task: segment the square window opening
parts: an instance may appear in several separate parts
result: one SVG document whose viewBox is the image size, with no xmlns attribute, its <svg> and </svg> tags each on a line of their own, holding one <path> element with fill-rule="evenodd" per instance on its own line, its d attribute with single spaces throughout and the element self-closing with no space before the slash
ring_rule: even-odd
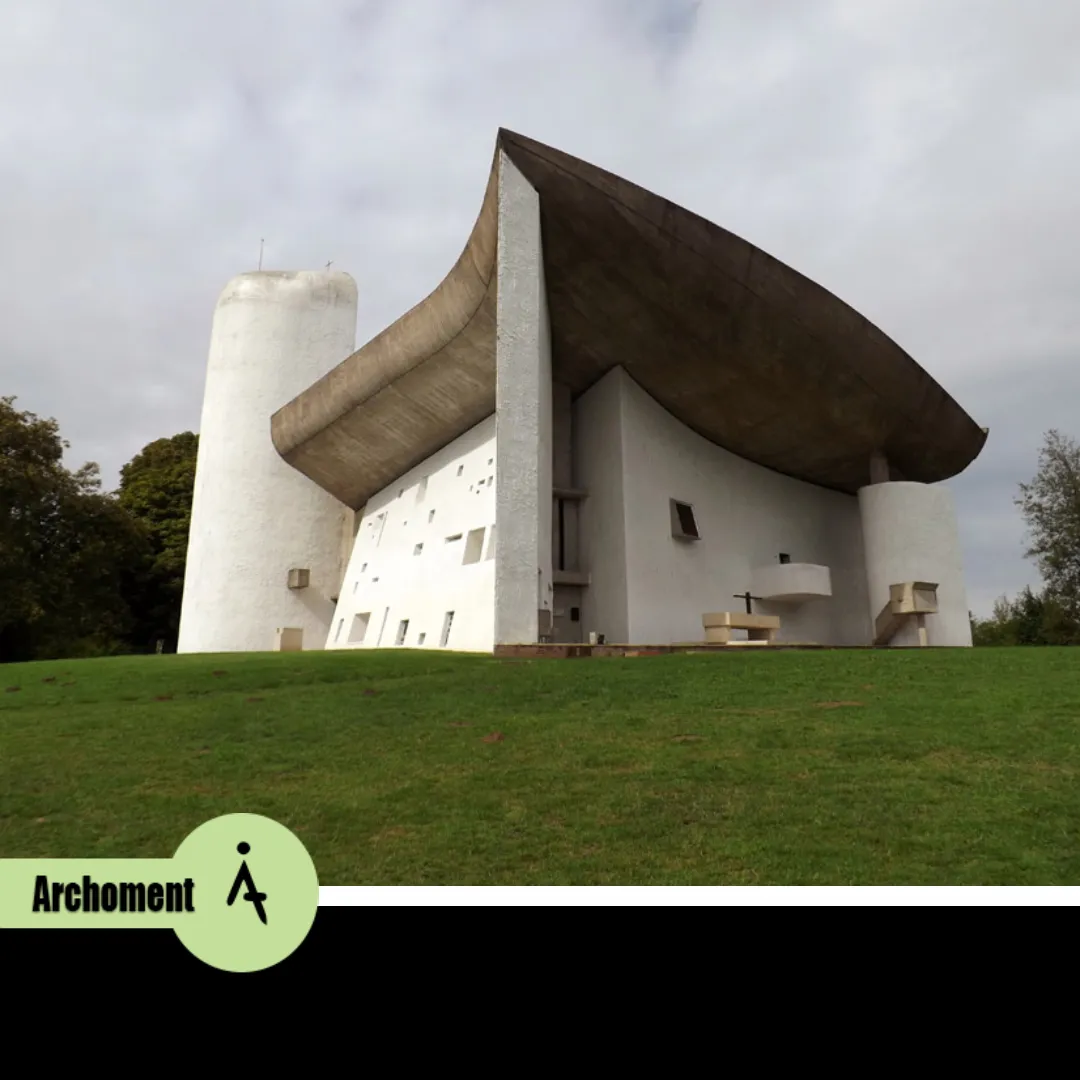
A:
<svg viewBox="0 0 1080 1080">
<path fill-rule="evenodd" d="M 359 613 L 354 616 L 348 639 L 349 644 L 361 644 L 365 639 L 371 616 L 370 612 Z"/>
<path fill-rule="evenodd" d="M 466 542 L 462 561 L 463 565 L 478 563 L 481 559 L 486 528 L 480 528 L 469 531 Z"/>
<path fill-rule="evenodd" d="M 692 504 L 672 499 L 670 503 L 671 526 L 672 536 L 679 539 L 698 540 L 700 536 Z"/>
</svg>

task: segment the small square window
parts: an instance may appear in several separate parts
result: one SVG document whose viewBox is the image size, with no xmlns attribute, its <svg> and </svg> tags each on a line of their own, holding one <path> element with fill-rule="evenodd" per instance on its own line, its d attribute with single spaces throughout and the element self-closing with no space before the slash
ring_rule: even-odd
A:
<svg viewBox="0 0 1080 1080">
<path fill-rule="evenodd" d="M 671 526 L 672 536 L 679 539 L 698 540 L 700 537 L 692 504 L 671 499 L 670 504 Z"/>
<path fill-rule="evenodd" d="M 459 464 L 456 475 L 460 476 L 463 474 L 464 466 Z"/>
<path fill-rule="evenodd" d="M 414 556 L 418 556 L 422 553 L 423 547 L 423 543 L 419 543 L 415 545 L 413 553 Z"/>
<path fill-rule="evenodd" d="M 418 645 L 424 645 L 426 638 L 426 633 L 419 633 L 417 641 Z"/>
<path fill-rule="evenodd" d="M 475 529 L 470 531 L 467 538 L 463 558 L 463 565 L 471 564 L 479 562 L 481 558 L 483 547 L 485 528 Z"/>
<path fill-rule="evenodd" d="M 784 553 L 779 553 L 779 564 L 790 564 L 790 554 Z"/>
</svg>

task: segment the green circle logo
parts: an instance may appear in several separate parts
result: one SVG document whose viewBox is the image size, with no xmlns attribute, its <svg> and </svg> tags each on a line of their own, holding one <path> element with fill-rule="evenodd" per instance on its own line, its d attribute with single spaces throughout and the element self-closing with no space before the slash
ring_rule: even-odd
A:
<svg viewBox="0 0 1080 1080">
<path fill-rule="evenodd" d="M 293 953 L 310 931 L 319 905 L 319 885 L 314 863 L 301 842 L 288 828 L 268 818 L 252 814 L 231 814 L 208 821 L 187 836 L 174 855 L 175 862 L 196 882 L 194 910 L 176 922 L 176 934 L 192 953 L 212 967 L 235 972 L 249 972 L 272 967 Z"/>
</svg>

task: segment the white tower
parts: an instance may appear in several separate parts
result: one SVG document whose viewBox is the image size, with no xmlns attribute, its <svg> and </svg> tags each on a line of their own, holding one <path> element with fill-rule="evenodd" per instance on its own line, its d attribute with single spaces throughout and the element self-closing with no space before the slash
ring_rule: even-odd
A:
<svg viewBox="0 0 1080 1080">
<path fill-rule="evenodd" d="M 959 536 L 951 491 L 945 486 L 897 481 L 871 484 L 858 490 L 862 523 L 871 620 L 875 619 L 889 597 L 890 585 L 911 581 L 931 582 L 937 585 L 938 612 L 927 617 L 927 634 L 929 646 L 971 647 L 972 639 Z M 893 645 L 917 645 L 916 628 L 904 627 L 892 641 Z"/>
<path fill-rule="evenodd" d="M 213 322 L 202 413 L 178 646 L 178 653 L 274 650 L 280 629 L 302 629 L 302 647 L 323 649 L 332 619 L 346 507 L 280 458 L 271 440 L 270 416 L 355 351 L 357 288 L 351 276 L 340 272 L 257 272 L 242 274 L 227 285 L 217 304 Z M 289 588 L 289 571 L 309 570 L 307 588 Z"/>
</svg>

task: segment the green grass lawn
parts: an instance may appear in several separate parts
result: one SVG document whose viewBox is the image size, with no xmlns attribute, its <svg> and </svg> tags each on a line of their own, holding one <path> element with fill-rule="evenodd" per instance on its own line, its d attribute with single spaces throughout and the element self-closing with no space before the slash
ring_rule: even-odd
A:
<svg viewBox="0 0 1080 1080">
<path fill-rule="evenodd" d="M 534 662 L 408 651 L 126 658 L 0 666 L 0 857 L 166 857 L 195 826 L 231 811 L 265 814 L 295 830 L 313 855 L 323 885 L 581 884 L 1080 885 L 1080 650 L 1034 648 L 824 652 L 771 652 Z"/>
</svg>

